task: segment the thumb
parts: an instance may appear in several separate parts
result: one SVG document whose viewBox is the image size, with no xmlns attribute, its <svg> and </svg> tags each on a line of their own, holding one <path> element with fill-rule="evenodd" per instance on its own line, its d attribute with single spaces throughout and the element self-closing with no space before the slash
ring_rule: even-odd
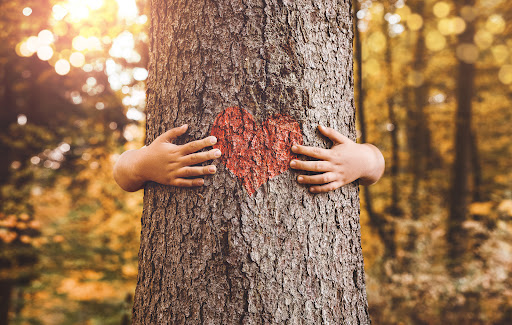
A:
<svg viewBox="0 0 512 325">
<path fill-rule="evenodd" d="M 349 138 L 343 135 L 339 132 L 329 127 L 326 127 L 319 125 L 318 128 L 321 133 L 325 136 L 329 138 L 333 143 L 339 143 L 341 144 L 352 141 Z"/>
<path fill-rule="evenodd" d="M 167 131 L 161 135 L 156 139 L 157 141 L 166 142 L 171 142 L 177 138 L 178 137 L 182 135 L 186 132 L 188 128 L 187 124 L 182 125 L 182 126 L 171 129 Z"/>
</svg>

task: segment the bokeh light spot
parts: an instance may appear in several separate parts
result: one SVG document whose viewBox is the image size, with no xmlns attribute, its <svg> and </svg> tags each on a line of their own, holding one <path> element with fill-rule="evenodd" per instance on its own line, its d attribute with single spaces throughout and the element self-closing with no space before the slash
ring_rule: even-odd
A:
<svg viewBox="0 0 512 325">
<path fill-rule="evenodd" d="M 22 11 L 23 15 L 26 16 L 30 16 L 32 12 L 32 9 L 29 7 L 25 7 Z"/>
<path fill-rule="evenodd" d="M 487 30 L 491 33 L 496 34 L 500 34 L 504 32 L 506 25 L 505 21 L 501 15 L 495 14 L 489 17 L 487 21 L 485 26 Z"/>
<path fill-rule="evenodd" d="M 460 44 L 456 49 L 456 55 L 458 59 L 466 63 L 471 64 L 475 63 L 477 60 L 479 56 L 479 50 L 477 46 L 471 43 L 466 43 L 468 44 Z"/>
<path fill-rule="evenodd" d="M 432 51 L 439 51 L 445 48 L 446 44 L 446 40 L 445 38 L 440 32 L 436 31 L 430 31 L 426 36 L 425 41 L 427 48 Z"/>
<path fill-rule="evenodd" d="M 496 63 L 501 64 L 502 64 L 506 61 L 509 56 L 509 50 L 507 46 L 503 45 L 496 45 L 498 46 L 493 46 L 491 50 Z"/>
<path fill-rule="evenodd" d="M 503 65 L 500 69 L 499 74 L 498 76 L 500 81 L 504 84 L 508 85 L 512 84 L 512 65 Z"/>
<path fill-rule="evenodd" d="M 70 69 L 70 65 L 68 61 L 64 59 L 61 59 L 57 61 L 55 65 L 55 70 L 57 74 L 61 75 L 65 75 L 69 73 Z"/>
<path fill-rule="evenodd" d="M 423 25 L 423 18 L 418 14 L 411 14 L 407 21 L 407 25 L 409 28 L 409 29 L 413 31 L 417 31 L 421 29 Z"/>
<path fill-rule="evenodd" d="M 477 46 L 481 49 L 486 49 L 490 47 L 492 45 L 494 38 L 493 34 L 489 32 L 486 30 L 481 29 L 476 32 L 474 39 Z"/>
<path fill-rule="evenodd" d="M 82 53 L 78 52 L 75 52 L 70 55 L 70 63 L 75 67 L 81 67 L 84 65 L 85 61 L 85 57 Z"/>
<path fill-rule="evenodd" d="M 463 7 L 462 7 L 460 12 L 462 17 L 465 21 L 470 22 L 474 20 L 476 18 L 477 14 L 475 8 L 472 6 L 465 6 Z"/>
<path fill-rule="evenodd" d="M 39 44 L 44 45 L 48 45 L 54 42 L 54 36 L 52 32 L 46 29 L 39 31 L 38 38 Z"/>
<path fill-rule="evenodd" d="M 74 37 L 72 41 L 72 46 L 75 50 L 80 51 L 84 51 L 87 47 L 87 43 L 88 43 L 86 38 L 80 35 L 75 37 Z"/>
<path fill-rule="evenodd" d="M 50 46 L 46 45 L 45 45 L 38 48 L 37 53 L 38 58 L 43 61 L 47 61 L 51 59 L 53 55 L 53 50 Z"/>
<path fill-rule="evenodd" d="M 22 126 L 26 124 L 28 120 L 26 115 L 22 114 L 21 114 L 17 116 L 17 123 Z"/>
<path fill-rule="evenodd" d="M 148 77 L 148 71 L 144 68 L 134 68 L 133 71 L 133 78 L 138 81 L 142 81 L 147 79 L 146 78 Z"/>
<path fill-rule="evenodd" d="M 37 50 L 39 46 L 39 41 L 38 37 L 32 36 L 31 36 L 26 40 L 27 48 L 30 52 L 35 53 Z"/>
<path fill-rule="evenodd" d="M 68 13 L 67 9 L 62 6 L 57 4 L 52 7 L 52 10 L 54 19 L 58 20 L 62 20 Z"/>
<path fill-rule="evenodd" d="M 447 2 L 441 1 L 440 1 L 436 3 L 433 8 L 434 15 L 439 18 L 443 18 L 448 16 L 450 12 L 450 6 Z"/>
<path fill-rule="evenodd" d="M 386 38 L 385 36 L 382 32 L 378 31 L 373 33 L 368 37 L 367 43 L 370 49 L 378 53 L 382 52 L 385 48 L 386 44 Z"/>
</svg>

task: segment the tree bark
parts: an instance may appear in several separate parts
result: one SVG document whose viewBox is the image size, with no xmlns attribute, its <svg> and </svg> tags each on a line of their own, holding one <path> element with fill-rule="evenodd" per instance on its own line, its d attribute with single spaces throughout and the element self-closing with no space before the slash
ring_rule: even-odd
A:
<svg viewBox="0 0 512 325">
<path fill-rule="evenodd" d="M 152 183 L 145 187 L 138 280 L 133 309 L 133 324 L 370 324 L 369 320 L 360 237 L 358 188 L 356 182 L 326 194 L 314 195 L 296 182 L 296 174 L 289 169 L 260 185 L 240 179 L 217 160 L 218 171 L 202 188 L 190 189 L 168 187 Z M 154 0 L 152 6 L 147 121 L 147 144 L 167 129 L 187 123 L 190 129 L 181 142 L 209 136 L 216 121 L 243 114 L 245 126 L 251 113 L 257 125 L 273 125 L 268 120 L 278 116 L 297 121 L 305 145 L 327 146 L 328 142 L 316 133 L 317 124 L 330 126 L 355 139 L 353 81 L 351 1 L 226 1 L 176 1 Z M 263 160 L 258 176 L 272 174 L 273 166 Z M 232 125 L 215 124 L 226 131 L 238 124 L 238 119 Z M 278 158 L 275 145 L 263 149 Z M 223 152 L 224 156 L 236 157 L 233 152 Z M 268 126 L 262 132 L 272 133 L 272 127 Z M 229 166 L 239 163 L 230 159 Z"/>
</svg>

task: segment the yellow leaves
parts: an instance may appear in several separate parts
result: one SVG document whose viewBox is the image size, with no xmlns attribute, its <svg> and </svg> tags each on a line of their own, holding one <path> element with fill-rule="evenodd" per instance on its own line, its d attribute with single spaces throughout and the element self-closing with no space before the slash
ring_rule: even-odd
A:
<svg viewBox="0 0 512 325">
<path fill-rule="evenodd" d="M 432 51 L 439 51 L 445 48 L 446 44 L 446 40 L 444 36 L 438 31 L 437 30 L 433 30 L 428 32 L 425 38 L 425 43 L 428 49 Z"/>
<path fill-rule="evenodd" d="M 499 71 L 498 77 L 500 81 L 501 82 L 506 85 L 508 85 L 512 84 L 512 65 L 508 64 L 502 66 Z"/>
<path fill-rule="evenodd" d="M 135 278 L 137 275 L 138 271 L 136 266 L 128 264 L 122 266 L 122 272 L 125 277 L 130 278 Z"/>
<path fill-rule="evenodd" d="M 487 216 L 491 214 L 494 204 L 494 202 L 473 202 L 469 207 L 470 214 L 473 215 Z"/>
<path fill-rule="evenodd" d="M 505 45 L 496 45 L 491 48 L 491 51 L 495 60 L 497 64 L 502 64 L 506 61 L 509 56 L 509 50 L 507 46 Z"/>
<path fill-rule="evenodd" d="M 114 298 L 120 298 L 119 295 L 118 289 L 109 282 L 83 282 L 77 279 L 73 278 L 67 278 L 62 280 L 59 287 L 57 289 L 58 294 L 66 294 L 70 299 L 82 301 L 87 301 L 94 300 L 103 301 L 108 300 Z"/>
<path fill-rule="evenodd" d="M 404 22 L 408 20 L 410 15 L 411 15 L 411 10 L 409 6 L 405 5 L 396 9 L 395 13 L 399 15 L 401 17 L 401 21 L 405 21 Z"/>
<path fill-rule="evenodd" d="M 369 36 L 367 41 L 367 45 L 371 50 L 375 52 L 380 53 L 385 49 L 386 45 L 386 37 L 382 32 L 378 31 L 377 31 L 375 32 L 374 32 Z"/>
<path fill-rule="evenodd" d="M 481 49 L 486 49 L 490 47 L 492 45 L 494 38 L 493 34 L 486 30 L 482 29 L 481 29 L 477 31 L 475 35 L 474 40 L 477 46 Z"/>
<path fill-rule="evenodd" d="M 407 25 L 411 31 L 416 31 L 420 30 L 423 26 L 423 19 L 421 15 L 417 14 L 413 14 L 409 16 L 407 20 Z"/>
<path fill-rule="evenodd" d="M 441 19 L 438 23 L 438 29 L 441 34 L 446 36 L 448 35 L 452 35 L 459 34 L 463 33 L 466 28 L 466 24 L 464 20 L 460 17 L 454 17 L 452 18 L 447 18 Z"/>
<path fill-rule="evenodd" d="M 16 232 L 10 231 L 6 229 L 1 229 L 0 227 L 0 242 L 3 242 L 8 244 L 15 240 L 17 237 L 17 236 Z"/>
<path fill-rule="evenodd" d="M 485 26 L 487 30 L 488 31 L 493 34 L 500 34 L 504 32 L 506 25 L 504 18 L 500 15 L 498 14 L 494 14 L 489 17 L 487 21 Z"/>
<path fill-rule="evenodd" d="M 433 8 L 434 15 L 439 18 L 443 18 L 448 16 L 450 12 L 451 8 L 449 3 L 442 1 L 440 1 L 436 3 Z"/>
<path fill-rule="evenodd" d="M 374 58 L 372 58 L 365 62 L 365 69 L 363 69 L 363 74 L 367 76 L 377 76 L 379 73 L 380 75 L 381 67 L 379 61 Z"/>
<path fill-rule="evenodd" d="M 504 200 L 498 205 L 497 210 L 500 214 L 507 216 L 512 216 L 512 200 Z"/>
</svg>

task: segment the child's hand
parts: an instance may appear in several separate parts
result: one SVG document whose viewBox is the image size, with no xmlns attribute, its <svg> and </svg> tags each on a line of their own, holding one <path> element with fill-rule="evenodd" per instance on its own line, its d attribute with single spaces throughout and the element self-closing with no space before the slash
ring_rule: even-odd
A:
<svg viewBox="0 0 512 325">
<path fill-rule="evenodd" d="M 310 161 L 292 160 L 289 165 L 295 169 L 322 173 L 321 174 L 309 176 L 305 175 L 299 175 L 297 179 L 299 183 L 306 184 L 316 184 L 310 187 L 310 191 L 314 193 L 328 192 L 359 179 L 361 185 L 370 185 L 378 181 L 384 172 L 384 159 L 380 151 L 374 146 L 370 144 L 357 144 L 342 134 L 331 128 L 319 126 L 320 132 L 333 141 L 333 146 L 329 149 L 296 145 L 292 147 L 292 152 L 318 159 L 318 161 Z"/>
<path fill-rule="evenodd" d="M 201 166 L 191 166 L 210 160 L 215 159 L 221 156 L 221 152 L 217 149 L 213 149 L 207 152 L 195 153 L 203 148 L 211 146 L 217 142 L 216 138 L 212 136 L 199 140 L 190 142 L 183 145 L 176 145 L 171 142 L 186 132 L 188 125 L 183 126 L 169 130 L 154 140 L 149 146 L 136 150 L 131 150 L 122 154 L 114 167 L 114 177 L 117 183 L 126 191 L 135 191 L 143 187 L 144 183 L 148 181 L 153 181 L 161 184 L 185 187 L 200 186 L 204 184 L 204 179 L 200 178 L 187 178 L 198 176 L 213 174 L 217 171 L 215 165 Z"/>
</svg>

